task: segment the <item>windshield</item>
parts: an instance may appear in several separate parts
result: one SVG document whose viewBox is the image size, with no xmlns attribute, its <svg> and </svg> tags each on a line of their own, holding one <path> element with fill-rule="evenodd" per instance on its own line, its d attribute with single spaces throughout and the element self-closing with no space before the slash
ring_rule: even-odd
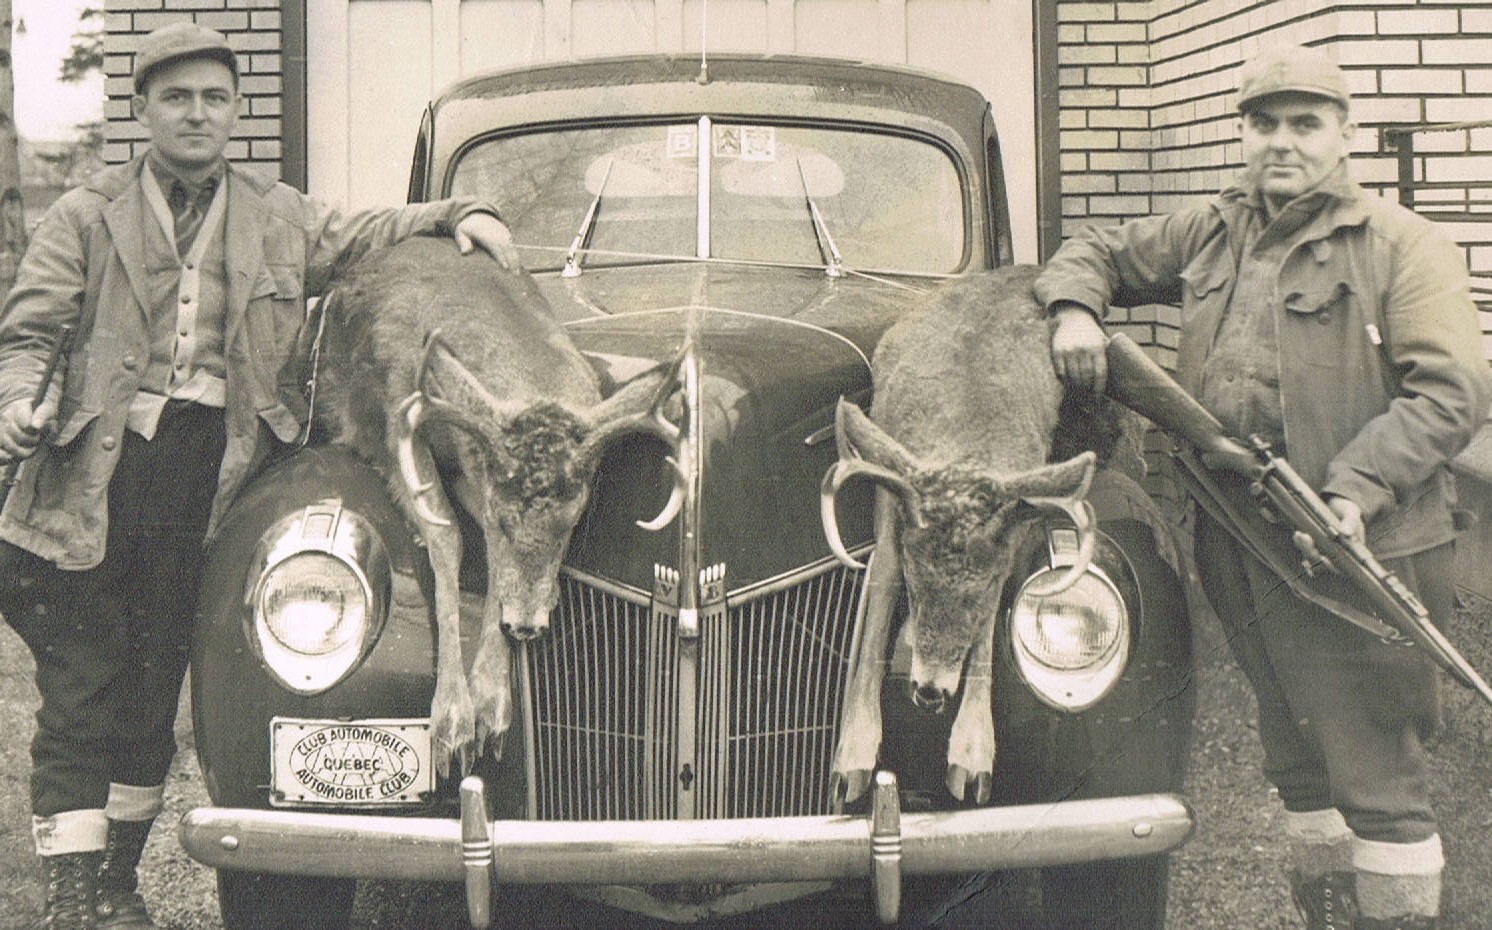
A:
<svg viewBox="0 0 1492 930">
<path fill-rule="evenodd" d="M 838 264 L 854 270 L 944 274 L 958 270 L 965 252 L 963 195 L 956 166 L 944 151 L 926 141 L 874 131 L 701 121 L 684 123 L 594 127 L 508 136 L 479 143 L 466 151 L 456 166 L 451 195 L 485 199 L 497 205 L 534 271 L 581 264 L 586 267 L 699 257 L 823 266 Z"/>
</svg>

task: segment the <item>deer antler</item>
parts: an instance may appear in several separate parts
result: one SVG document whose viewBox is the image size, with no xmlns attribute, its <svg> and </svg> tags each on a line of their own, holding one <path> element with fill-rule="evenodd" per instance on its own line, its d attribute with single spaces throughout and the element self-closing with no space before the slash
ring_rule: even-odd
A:
<svg viewBox="0 0 1492 930">
<path fill-rule="evenodd" d="M 1077 487 L 1068 495 L 1056 497 L 1023 495 L 1022 500 L 1038 509 L 1065 513 L 1073 522 L 1079 535 L 1079 548 L 1074 562 L 1066 572 L 1048 586 L 1032 589 L 1031 594 L 1042 597 L 1054 595 L 1072 587 L 1087 570 L 1096 546 L 1095 516 L 1092 506 L 1084 499 L 1091 485 L 1096 466 L 1096 458 L 1090 450 L 1062 465 L 1069 465 L 1081 461 L 1082 473 Z"/>
<path fill-rule="evenodd" d="M 838 529 L 835 502 L 839 490 L 850 478 L 864 476 L 885 486 L 902 498 L 909 521 L 918 527 L 925 526 L 921 513 L 920 494 L 904 476 L 891 468 L 863 459 L 850 437 L 849 419 L 852 405 L 842 397 L 836 406 L 835 419 L 836 446 L 840 457 L 827 471 L 821 484 L 820 499 L 821 520 L 827 541 L 834 555 L 847 567 L 861 570 L 866 567 L 849 555 Z M 898 461 L 904 461 L 906 456 L 897 456 Z"/>
<path fill-rule="evenodd" d="M 920 496 L 914 487 L 902 476 L 885 467 L 856 458 L 834 462 L 826 473 L 822 482 L 820 495 L 821 519 L 827 541 L 834 555 L 847 567 L 864 570 L 864 565 L 849 555 L 838 529 L 835 502 L 839 490 L 851 477 L 864 476 L 883 485 L 898 494 L 906 504 L 906 512 L 915 525 L 923 525 L 920 509 Z"/>
<path fill-rule="evenodd" d="M 642 433 L 656 436 L 669 446 L 673 454 L 664 458 L 672 468 L 673 479 L 670 497 L 658 515 L 651 519 L 636 521 L 639 527 L 652 531 L 660 530 L 674 519 L 681 510 L 687 492 L 688 476 L 683 463 L 687 461 L 686 442 L 679 427 L 667 419 L 663 412 L 663 406 L 675 389 L 680 358 L 668 369 L 636 380 L 626 385 L 596 408 L 594 415 L 595 426 L 577 455 L 582 462 L 598 458 L 608 443 L 621 436 L 634 433 Z M 646 391 L 649 395 L 644 403 L 640 403 L 638 396 Z"/>
<path fill-rule="evenodd" d="M 399 473 L 409 492 L 413 506 L 420 517 L 435 525 L 449 525 L 451 521 L 435 512 L 430 503 L 429 497 L 439 489 L 438 475 L 425 473 L 414 446 L 416 433 L 428 413 L 428 400 L 422 392 L 417 390 L 399 403 L 395 421 L 397 425 L 396 444 Z"/>
</svg>

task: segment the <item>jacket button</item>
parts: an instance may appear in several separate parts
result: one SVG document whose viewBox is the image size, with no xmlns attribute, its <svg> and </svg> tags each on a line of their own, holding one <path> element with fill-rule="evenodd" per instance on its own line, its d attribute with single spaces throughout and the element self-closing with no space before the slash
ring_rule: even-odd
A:
<svg viewBox="0 0 1492 930">
<path fill-rule="evenodd" d="M 111 436 L 107 436 L 102 438 L 99 446 L 106 451 L 111 451 L 117 446 L 117 441 L 115 437 Z"/>
<path fill-rule="evenodd" d="M 126 355 L 122 360 L 122 365 L 125 370 L 134 371 L 138 366 L 138 359 L 133 355 Z"/>
</svg>

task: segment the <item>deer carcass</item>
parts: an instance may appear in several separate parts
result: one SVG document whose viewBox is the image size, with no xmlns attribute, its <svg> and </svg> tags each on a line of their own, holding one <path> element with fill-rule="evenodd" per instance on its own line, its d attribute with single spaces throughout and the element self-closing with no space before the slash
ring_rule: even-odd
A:
<svg viewBox="0 0 1492 930">
<path fill-rule="evenodd" d="M 880 695 L 888 641 L 901 583 L 906 584 L 914 701 L 926 708 L 940 710 L 964 681 L 964 691 L 949 739 L 946 786 L 960 800 L 970 785 L 981 804 L 989 798 L 995 751 L 991 696 L 995 620 L 1003 583 L 1010 571 L 1020 527 L 1048 509 L 1067 513 L 1080 533 L 1078 560 L 1049 590 L 1052 594 L 1072 585 L 1085 570 L 1095 545 L 1091 509 L 1083 499 L 1095 471 L 1096 455 L 1090 449 L 1061 462 L 1048 462 L 1064 390 L 1051 364 L 1048 326 L 1030 289 L 1037 269 L 1019 266 L 955 279 L 928 296 L 922 306 L 889 328 L 872 359 L 874 397 L 871 415 L 841 399 L 835 418 L 840 458 L 825 476 L 822 498 L 825 533 L 832 549 L 845 563 L 855 564 L 839 537 L 834 514 L 834 495 L 847 479 L 860 476 L 877 482 L 874 550 L 867 573 L 864 627 L 848 692 L 832 775 L 835 794 L 852 801 L 865 791 L 875 766 L 881 738 Z"/>
<path fill-rule="evenodd" d="M 645 431 L 676 445 L 678 431 L 662 418 L 659 408 L 673 380 L 658 370 L 631 381 L 603 401 L 596 372 L 567 336 L 528 274 L 505 271 L 482 253 L 462 256 L 448 239 L 413 239 L 363 258 L 345 274 L 325 301 L 314 412 L 326 439 L 353 447 L 385 472 L 396 500 L 424 539 L 433 572 L 437 638 L 431 725 L 437 764 L 444 773 L 452 754 L 460 753 L 463 770 L 490 737 L 500 743 L 511 719 L 511 657 L 507 636 L 524 641 L 543 634 L 558 597 L 557 575 L 568 540 L 585 507 L 595 470 L 605 443 L 627 432 Z M 459 632 L 458 571 L 464 546 L 452 502 L 471 515 L 485 536 L 488 583 L 480 641 L 468 674 L 464 674 Z M 672 519 L 676 498 L 646 527 L 657 529 Z"/>
</svg>

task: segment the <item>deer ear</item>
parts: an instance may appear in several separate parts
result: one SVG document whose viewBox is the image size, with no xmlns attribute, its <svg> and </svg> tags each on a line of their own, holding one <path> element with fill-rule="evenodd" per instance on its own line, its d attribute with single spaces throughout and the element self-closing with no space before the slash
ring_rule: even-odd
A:
<svg viewBox="0 0 1492 930">
<path fill-rule="evenodd" d="M 912 455 L 898 442 L 871 420 L 859 406 L 840 397 L 836 410 L 836 437 L 841 459 L 854 456 L 883 467 L 905 476 L 915 470 L 915 461 Z"/>
<path fill-rule="evenodd" d="M 612 394 L 591 408 L 585 417 L 597 428 L 604 430 L 608 424 L 651 412 L 660 400 L 658 395 L 663 386 L 666 374 L 662 369 L 654 369 L 624 383 Z"/>
<path fill-rule="evenodd" d="M 583 441 L 576 459 L 589 465 L 597 461 L 604 447 L 614 439 L 627 433 L 642 432 L 657 436 L 676 449 L 678 442 L 678 428 L 665 420 L 661 409 L 674 384 L 671 370 L 655 369 L 626 383 L 612 395 L 583 413 L 582 419 L 587 425 L 589 433 Z"/>
<path fill-rule="evenodd" d="M 1085 496 L 1095 470 L 1096 456 L 1093 451 L 1086 451 L 1065 461 L 1046 465 L 1020 475 L 1006 477 L 997 481 L 1005 495 L 1014 498 L 1079 498 Z"/>
</svg>

